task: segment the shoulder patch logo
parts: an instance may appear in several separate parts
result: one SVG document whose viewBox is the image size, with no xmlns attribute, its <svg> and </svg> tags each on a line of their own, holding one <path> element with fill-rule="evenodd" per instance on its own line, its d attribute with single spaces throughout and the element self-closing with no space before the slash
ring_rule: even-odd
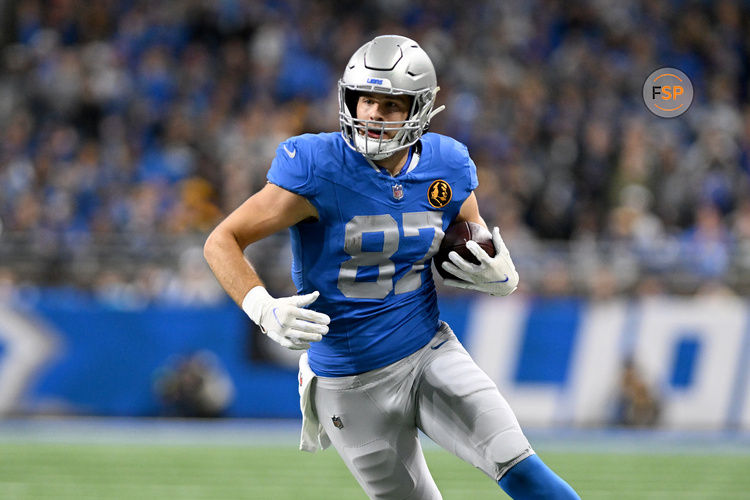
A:
<svg viewBox="0 0 750 500">
<path fill-rule="evenodd" d="M 441 208 L 447 205 L 452 200 L 452 190 L 450 186 L 446 181 L 440 179 L 432 182 L 428 189 L 428 200 L 431 206 L 437 208 Z"/>
</svg>

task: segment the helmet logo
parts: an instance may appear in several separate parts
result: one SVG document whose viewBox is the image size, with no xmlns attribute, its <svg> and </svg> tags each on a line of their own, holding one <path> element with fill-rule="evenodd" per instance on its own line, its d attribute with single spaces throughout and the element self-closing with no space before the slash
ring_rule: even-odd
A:
<svg viewBox="0 0 750 500">
<path fill-rule="evenodd" d="M 452 200 L 452 190 L 450 186 L 446 181 L 440 179 L 432 182 L 428 190 L 428 200 L 431 206 L 438 208 L 444 207 Z"/>
<path fill-rule="evenodd" d="M 383 84 L 383 80 L 381 79 L 372 78 L 368 78 L 367 81 L 368 84 L 372 84 L 381 85 Z"/>
</svg>

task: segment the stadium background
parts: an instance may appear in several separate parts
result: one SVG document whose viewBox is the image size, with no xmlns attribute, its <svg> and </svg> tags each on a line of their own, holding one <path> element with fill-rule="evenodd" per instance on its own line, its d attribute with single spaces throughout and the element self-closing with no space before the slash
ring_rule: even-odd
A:
<svg viewBox="0 0 750 500">
<path fill-rule="evenodd" d="M 310 459 L 282 453 L 294 447 L 297 412 L 295 358 L 267 343 L 221 291 L 203 262 L 200 248 L 209 229 L 262 185 L 277 144 L 290 135 L 338 129 L 335 84 L 350 54 L 376 34 L 400 33 L 418 40 L 434 60 L 446 110 L 431 129 L 466 142 L 478 167 L 480 207 L 487 222 L 499 224 L 523 278 L 520 290 L 509 299 L 488 299 L 440 288 L 442 313 L 510 401 L 522 422 L 589 498 L 669 498 L 741 498 L 748 490 L 750 411 L 750 138 L 750 9 L 746 2 L 485 1 L 456 5 L 452 2 L 384 0 L 374 2 L 294 1 L 30 1 L 0 0 L 0 481 L 11 498 L 36 498 L 51 494 L 92 497 L 173 496 L 279 498 L 261 473 L 237 479 L 276 455 L 279 469 L 294 461 L 323 478 L 310 485 L 310 495 L 354 497 L 356 486 L 330 452 Z M 688 113 L 674 119 L 659 119 L 645 109 L 641 89 L 648 74 L 668 65 L 688 74 L 696 93 Z M 249 254 L 274 294 L 292 293 L 287 235 L 281 234 L 251 248 Z M 165 476 L 193 476 L 192 489 L 131 472 L 144 489 L 130 490 L 125 479 L 96 482 L 108 452 L 129 462 L 177 463 Z M 446 498 L 466 498 L 473 484 L 487 481 L 468 469 L 466 482 L 446 483 Z M 214 468 L 231 471 L 236 490 L 211 490 Z M 187 449 L 204 457 L 205 475 L 177 459 Z M 148 417 L 232 417 L 196 424 Z M 459 466 L 432 449 L 429 458 L 450 472 Z M 694 479 L 708 471 L 715 481 L 702 490 Z M 676 452 L 695 460 L 673 465 Z M 266 476 L 284 482 L 279 470 Z M 200 447 L 172 447 L 198 441 Z"/>
</svg>

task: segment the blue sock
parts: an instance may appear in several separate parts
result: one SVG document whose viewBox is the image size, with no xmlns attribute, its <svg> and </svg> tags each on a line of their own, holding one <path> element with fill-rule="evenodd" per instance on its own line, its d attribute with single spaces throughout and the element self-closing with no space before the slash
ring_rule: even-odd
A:
<svg viewBox="0 0 750 500">
<path fill-rule="evenodd" d="M 508 470 L 498 483 L 503 490 L 514 500 L 539 500 L 544 499 L 555 500 L 580 499 L 577 493 L 562 479 L 556 474 L 536 455 L 531 455 Z"/>
</svg>

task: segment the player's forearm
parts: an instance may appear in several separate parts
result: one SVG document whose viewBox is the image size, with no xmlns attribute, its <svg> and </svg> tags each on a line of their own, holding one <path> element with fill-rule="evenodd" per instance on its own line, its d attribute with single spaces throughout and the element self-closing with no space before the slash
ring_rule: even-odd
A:
<svg viewBox="0 0 750 500">
<path fill-rule="evenodd" d="M 219 226 L 209 235 L 204 246 L 204 256 L 206 260 L 220 284 L 232 299 L 241 307 L 243 299 L 249 290 L 256 286 L 263 286 L 261 279 L 244 256 L 243 249 L 232 234 Z"/>
<path fill-rule="evenodd" d="M 460 222 L 464 221 L 477 223 L 488 229 L 489 229 L 486 223 L 480 214 L 476 196 L 473 191 L 462 205 L 459 212 L 454 222 Z"/>
</svg>

